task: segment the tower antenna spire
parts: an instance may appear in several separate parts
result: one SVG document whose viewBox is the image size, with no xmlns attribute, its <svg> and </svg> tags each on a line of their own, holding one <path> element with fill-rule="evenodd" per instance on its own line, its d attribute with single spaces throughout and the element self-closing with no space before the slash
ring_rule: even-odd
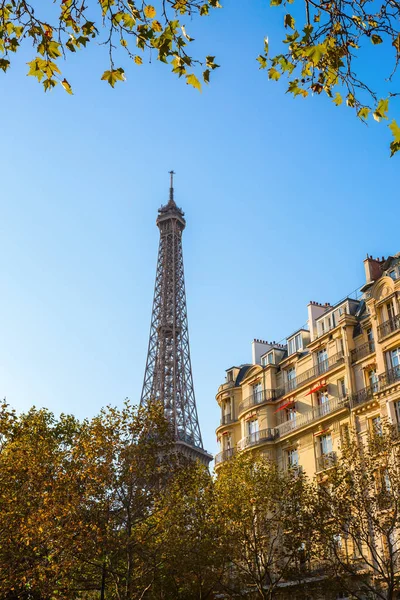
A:
<svg viewBox="0 0 400 600">
<path fill-rule="evenodd" d="M 169 196 L 169 200 L 170 202 L 174 202 L 174 195 L 173 178 L 175 174 L 175 173 L 172 169 L 170 172 L 169 170 L 170 178 L 170 185 Z"/>
</svg>

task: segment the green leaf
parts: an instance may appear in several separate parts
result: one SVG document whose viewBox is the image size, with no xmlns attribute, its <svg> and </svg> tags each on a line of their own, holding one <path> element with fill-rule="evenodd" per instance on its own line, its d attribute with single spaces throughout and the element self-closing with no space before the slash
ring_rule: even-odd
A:
<svg viewBox="0 0 400 600">
<path fill-rule="evenodd" d="M 200 91 L 201 91 L 201 84 L 200 82 L 194 74 L 190 74 L 186 75 L 186 82 L 187 84 L 192 86 Z"/>
<path fill-rule="evenodd" d="M 124 71 L 122 68 L 117 68 L 119 69 L 105 71 L 102 76 L 100 80 L 106 80 L 113 89 L 117 81 L 123 81 L 125 80 Z"/>
<path fill-rule="evenodd" d="M 284 24 L 285 28 L 288 27 L 294 30 L 295 28 L 295 20 L 290 14 L 286 14 L 284 18 Z"/>
<path fill-rule="evenodd" d="M 305 50 L 305 54 L 310 58 L 314 65 L 318 64 L 322 57 L 326 52 L 327 50 L 325 45 L 321 44 L 315 46 L 313 46 Z"/>
<path fill-rule="evenodd" d="M 389 107 L 389 100 L 387 99 L 381 99 L 378 103 L 377 107 L 373 114 L 374 119 L 378 122 L 383 118 L 386 119 L 388 118 L 387 114 Z"/>
<path fill-rule="evenodd" d="M 374 34 L 371 36 L 371 40 L 374 45 L 381 44 L 383 41 L 381 37 L 378 35 Z"/>
<path fill-rule="evenodd" d="M 278 81 L 281 76 L 281 74 L 273 67 L 271 67 L 268 72 L 268 77 L 273 80 Z"/>
</svg>

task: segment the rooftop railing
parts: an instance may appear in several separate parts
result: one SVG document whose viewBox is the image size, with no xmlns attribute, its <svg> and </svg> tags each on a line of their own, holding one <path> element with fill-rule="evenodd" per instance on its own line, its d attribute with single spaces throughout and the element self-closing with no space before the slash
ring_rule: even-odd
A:
<svg viewBox="0 0 400 600">
<path fill-rule="evenodd" d="M 235 448 L 231 448 L 223 451 L 219 453 L 215 456 L 215 465 L 217 465 L 229 459 L 236 453 L 236 449 Z"/>
<path fill-rule="evenodd" d="M 375 344 L 373 340 L 370 340 L 361 346 L 353 350 L 351 350 L 351 362 L 353 363 L 367 356 L 375 351 Z"/>
<path fill-rule="evenodd" d="M 349 402 L 347 397 L 332 397 L 326 402 L 318 406 L 312 408 L 304 413 L 299 413 L 293 418 L 277 426 L 279 436 L 283 436 L 292 431 L 296 430 L 338 410 L 348 406 Z"/>
<path fill-rule="evenodd" d="M 254 393 L 242 401 L 239 405 L 238 412 L 240 413 L 249 408 L 253 406 L 258 405 L 266 401 L 275 400 L 283 395 L 284 391 L 283 389 L 269 389 L 263 390 Z"/>
<path fill-rule="evenodd" d="M 249 447 L 255 446 L 262 443 L 266 441 L 272 441 L 276 438 L 278 434 L 276 429 L 272 428 L 268 428 L 253 433 L 243 438 L 238 442 L 237 447 L 238 450 L 242 450 Z"/>
<path fill-rule="evenodd" d="M 377 327 L 378 333 L 378 341 L 380 341 L 387 336 L 392 333 L 396 331 L 400 330 L 400 315 L 395 315 L 394 317 L 384 322 Z"/>
<path fill-rule="evenodd" d="M 319 363 L 310 369 L 290 380 L 286 381 L 284 389 L 285 394 L 289 392 L 294 390 L 319 376 L 320 376 L 344 361 L 344 356 L 343 352 L 338 352 L 338 353 Z"/>
</svg>

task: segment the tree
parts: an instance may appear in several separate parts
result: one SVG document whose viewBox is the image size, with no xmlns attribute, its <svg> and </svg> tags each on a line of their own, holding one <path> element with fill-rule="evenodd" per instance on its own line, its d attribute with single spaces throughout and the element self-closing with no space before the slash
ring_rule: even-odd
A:
<svg viewBox="0 0 400 600">
<path fill-rule="evenodd" d="M 153 598 L 173 599 L 178 598 L 190 600 L 194 598 L 201 600 L 214 597 L 215 592 L 221 591 L 221 583 L 226 567 L 226 558 L 224 546 L 219 542 L 223 536 L 223 524 L 216 509 L 215 484 L 207 468 L 200 464 L 191 461 L 183 466 L 168 483 L 162 495 L 155 516 L 155 528 L 159 531 L 156 539 L 157 579 L 153 592 Z"/>
<path fill-rule="evenodd" d="M 386 425 L 360 443 L 355 433 L 343 446 L 342 453 L 337 465 L 329 474 L 329 479 L 325 485 L 320 486 L 317 504 L 313 513 L 316 518 L 320 539 L 320 552 L 325 562 L 326 572 L 336 583 L 341 590 L 346 590 L 351 597 L 361 600 L 370 596 L 383 600 L 395 600 L 400 589 L 400 448 L 397 430 Z"/>
<path fill-rule="evenodd" d="M 186 29 L 185 19 L 209 14 L 212 9 L 221 8 L 218 0 L 153 0 L 155 5 L 131 0 L 62 0 L 59 8 L 43 6 L 35 0 L 0 0 L 0 68 L 6 72 L 10 67 L 12 55 L 29 41 L 33 44 L 34 52 L 30 61 L 28 75 L 35 77 L 48 91 L 59 82 L 68 93 L 72 93 L 71 85 L 61 73 L 60 60 L 96 42 L 108 50 L 108 66 L 101 77 L 113 87 L 118 82 L 124 80 L 124 68 L 114 61 L 120 61 L 121 51 L 138 65 L 142 65 L 144 52 L 155 53 L 160 61 L 170 65 L 173 72 L 197 89 L 201 89 L 200 78 L 208 84 L 212 71 L 218 67 L 213 56 L 209 55 L 202 60 L 195 58 L 189 48 L 193 41 Z M 257 58 L 261 69 L 267 69 L 269 78 L 276 81 L 283 75 L 289 77 L 287 92 L 297 96 L 326 93 L 338 107 L 345 100 L 348 107 L 354 109 L 358 118 L 365 122 L 371 112 L 377 121 L 388 118 L 390 98 L 397 95 L 396 90 L 390 90 L 382 96 L 374 91 L 369 74 L 361 75 L 362 69 L 356 67 L 358 58 L 369 55 L 364 49 L 367 44 L 375 48 L 381 77 L 394 81 L 400 57 L 399 0 L 384 0 L 378 4 L 371 0 L 304 0 L 304 12 L 295 8 L 284 15 L 284 26 L 289 32 L 284 38 L 282 52 L 270 57 L 268 38 L 265 39 L 263 52 Z M 394 137 L 390 147 L 392 155 L 400 149 L 400 128 L 394 119 L 389 126 Z M 294 3 L 294 0 L 269 0 L 272 7 Z M 386 49 L 387 57 L 378 52 L 381 47 Z M 386 88 L 384 79 L 380 83 L 382 88 Z"/>
<path fill-rule="evenodd" d="M 75 466 L 72 453 L 76 438 L 80 433 L 82 426 L 72 417 L 62 415 L 58 421 L 46 410 L 31 409 L 28 413 L 18 416 L 3 402 L 0 411 L 0 597 L 10 599 L 49 599 L 57 595 L 74 598 L 74 583 L 79 577 L 81 548 L 76 541 L 79 536 L 85 536 L 85 525 L 78 520 L 79 504 L 75 482 Z"/>
<path fill-rule="evenodd" d="M 308 513 L 310 488 L 304 476 L 297 471 L 281 472 L 275 463 L 261 457 L 239 455 L 221 466 L 216 483 L 217 513 L 224 529 L 224 549 L 231 566 L 230 578 L 225 579 L 226 588 L 235 593 L 256 594 L 258 598 L 270 600 L 278 595 L 280 586 L 285 581 L 289 580 L 301 583 L 307 575 L 307 561 L 310 557 L 309 551 L 312 539 L 311 521 Z"/>
</svg>

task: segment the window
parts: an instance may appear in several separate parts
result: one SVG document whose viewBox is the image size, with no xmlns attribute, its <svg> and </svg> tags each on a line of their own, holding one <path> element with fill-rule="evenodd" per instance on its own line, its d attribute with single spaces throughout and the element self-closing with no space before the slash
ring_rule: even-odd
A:
<svg viewBox="0 0 400 600">
<path fill-rule="evenodd" d="M 286 373 L 287 377 L 288 388 L 289 390 L 293 390 L 295 388 L 296 384 L 296 373 L 295 366 L 291 368 L 287 369 Z"/>
<path fill-rule="evenodd" d="M 378 377 L 375 369 L 368 371 L 368 380 L 369 386 L 372 390 L 374 392 L 378 391 Z"/>
<path fill-rule="evenodd" d="M 392 368 L 400 367 L 400 347 L 398 347 L 390 352 L 390 361 Z"/>
<path fill-rule="evenodd" d="M 396 279 L 396 271 L 394 270 L 392 270 L 389 272 L 389 276 L 394 280 Z"/>
<path fill-rule="evenodd" d="M 380 416 L 377 416 L 371 419 L 371 433 L 375 434 L 376 435 L 382 435 L 382 427 L 381 420 Z"/>
<path fill-rule="evenodd" d="M 286 410 L 287 421 L 290 421 L 295 422 L 296 418 L 296 410 L 294 406 L 287 409 Z"/>
<path fill-rule="evenodd" d="M 272 351 L 265 356 L 262 357 L 262 366 L 266 366 L 268 364 L 274 364 L 274 354 Z"/>
<path fill-rule="evenodd" d="M 345 398 L 346 396 L 346 391 L 345 380 L 346 379 L 342 378 L 337 381 L 338 394 L 339 398 Z"/>
<path fill-rule="evenodd" d="M 321 435 L 319 438 L 320 448 L 320 452 L 321 456 L 326 455 L 332 452 L 332 447 L 333 449 L 331 434 L 324 434 L 326 435 Z"/>
<path fill-rule="evenodd" d="M 288 340 L 288 355 L 290 355 L 302 349 L 303 347 L 303 342 L 301 334 L 299 333 L 292 338 Z"/>
<path fill-rule="evenodd" d="M 223 450 L 230 450 L 232 447 L 232 439 L 230 434 L 223 436 Z"/>
<path fill-rule="evenodd" d="M 233 371 L 228 371 L 227 376 L 227 380 L 228 382 L 232 382 L 233 380 Z"/>
<path fill-rule="evenodd" d="M 400 424 L 400 400 L 396 402 L 395 401 L 394 405 L 396 417 L 397 423 Z"/>
<path fill-rule="evenodd" d="M 298 458 L 298 453 L 297 449 L 293 448 L 294 449 L 289 449 L 287 452 L 287 464 L 289 469 L 291 468 L 295 468 L 299 465 Z"/>
<path fill-rule="evenodd" d="M 252 386 L 252 393 L 254 402 L 257 403 L 262 401 L 262 385 L 260 381 Z"/>
<path fill-rule="evenodd" d="M 247 422 L 248 435 L 253 435 L 257 434 L 259 430 L 259 426 L 258 421 L 257 419 L 253 419 L 248 421 Z"/>
<path fill-rule="evenodd" d="M 322 391 L 318 393 L 318 405 L 320 408 L 320 414 L 321 416 L 326 414 L 329 413 L 329 397 L 327 391 Z"/>
<path fill-rule="evenodd" d="M 387 312 L 388 316 L 388 320 L 390 320 L 391 321 L 394 317 L 394 311 L 392 302 L 390 302 L 386 304 Z"/>
<path fill-rule="evenodd" d="M 326 371 L 328 367 L 328 357 L 326 348 L 323 349 L 318 351 L 317 354 L 317 359 L 318 369 L 319 373 L 322 373 Z"/>
<path fill-rule="evenodd" d="M 368 341 L 372 342 L 374 340 L 373 335 L 373 333 L 372 328 L 368 328 L 370 329 L 367 329 L 367 337 Z"/>
</svg>

